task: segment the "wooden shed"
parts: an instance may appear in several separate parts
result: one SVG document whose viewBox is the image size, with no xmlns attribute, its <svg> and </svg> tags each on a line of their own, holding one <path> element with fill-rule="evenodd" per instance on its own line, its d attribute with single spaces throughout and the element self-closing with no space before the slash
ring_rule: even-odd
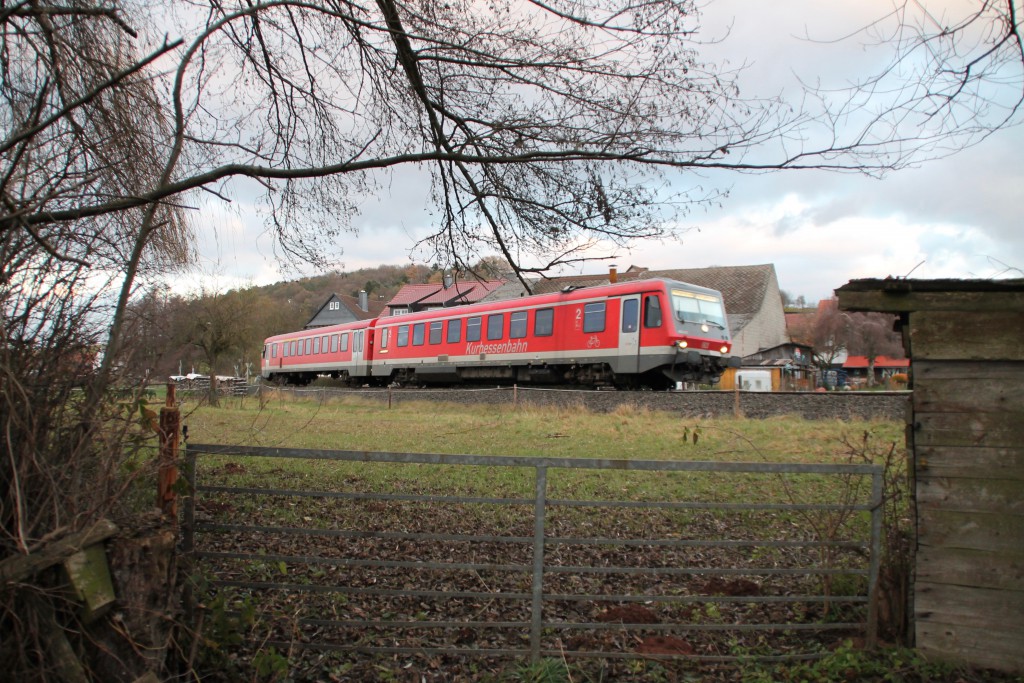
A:
<svg viewBox="0 0 1024 683">
<path fill-rule="evenodd" d="M 912 360 L 912 409 L 907 432 L 914 476 L 917 540 L 912 603 L 915 645 L 923 654 L 1011 672 L 1024 672 L 1024 280 L 885 280 L 855 280 L 837 290 L 840 309 L 889 312 L 900 315 L 906 352 Z"/>
</svg>

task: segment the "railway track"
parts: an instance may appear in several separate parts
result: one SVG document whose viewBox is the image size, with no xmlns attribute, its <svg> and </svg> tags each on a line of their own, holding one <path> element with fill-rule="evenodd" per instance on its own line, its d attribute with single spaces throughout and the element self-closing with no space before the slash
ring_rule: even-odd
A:
<svg viewBox="0 0 1024 683">
<path fill-rule="evenodd" d="M 911 392 L 736 392 L 716 390 L 672 391 L 649 391 L 565 388 L 480 387 L 470 388 L 428 388 L 364 387 L 360 388 L 308 387 L 302 388 L 264 387 L 263 391 L 274 392 L 317 400 L 358 397 L 394 405 L 412 402 L 433 402 L 467 405 L 533 406 L 547 408 L 583 408 L 596 412 L 611 412 L 624 405 L 679 415 L 705 417 L 727 417 L 739 415 L 749 418 L 760 419 L 784 415 L 798 415 L 808 419 L 868 420 L 873 419 L 903 421 Z"/>
</svg>

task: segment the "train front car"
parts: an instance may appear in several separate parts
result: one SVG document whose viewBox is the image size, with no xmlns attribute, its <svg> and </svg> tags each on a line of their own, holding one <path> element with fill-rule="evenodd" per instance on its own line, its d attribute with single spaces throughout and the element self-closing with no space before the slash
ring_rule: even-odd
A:
<svg viewBox="0 0 1024 683">
<path fill-rule="evenodd" d="M 719 292 L 687 283 L 663 279 L 661 283 L 664 288 L 657 300 L 650 296 L 645 302 L 644 327 L 659 329 L 665 337 L 651 335 L 647 338 L 661 374 L 671 382 L 693 382 L 703 384 L 716 384 L 727 367 L 740 367 L 740 358 L 731 354 L 732 346 L 723 299 Z M 662 302 L 668 306 L 660 311 Z"/>
</svg>

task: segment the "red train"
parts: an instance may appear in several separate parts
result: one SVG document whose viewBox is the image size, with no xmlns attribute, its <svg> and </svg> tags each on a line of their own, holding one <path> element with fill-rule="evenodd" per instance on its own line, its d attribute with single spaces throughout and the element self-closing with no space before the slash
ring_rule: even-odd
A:
<svg viewBox="0 0 1024 683">
<path fill-rule="evenodd" d="M 648 279 L 408 314 L 277 335 L 265 340 L 261 373 L 265 380 L 305 385 L 321 374 L 360 384 L 454 384 L 467 382 L 569 384 L 626 388 L 668 388 L 680 381 L 716 383 L 726 367 L 739 367 L 739 357 L 729 355 L 732 347 L 720 292 L 673 280 Z"/>
</svg>

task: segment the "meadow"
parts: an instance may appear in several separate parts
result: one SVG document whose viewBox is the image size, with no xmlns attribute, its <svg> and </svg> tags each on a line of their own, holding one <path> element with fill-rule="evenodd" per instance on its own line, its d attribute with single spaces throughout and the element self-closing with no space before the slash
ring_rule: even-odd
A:
<svg viewBox="0 0 1024 683">
<path fill-rule="evenodd" d="M 691 418 L 624 405 L 613 412 L 600 414 L 572 408 L 556 410 L 491 405 L 471 406 L 421 402 L 389 406 L 361 399 L 299 400 L 272 395 L 264 404 L 253 398 L 229 399 L 216 408 L 183 404 L 183 416 L 191 443 L 379 452 L 592 459 L 846 464 L 887 463 L 899 479 L 903 458 L 903 424 L 884 421 L 808 421 L 794 416 L 763 420 Z M 241 487 L 438 496 L 498 496 L 527 499 L 533 492 L 532 468 L 391 464 L 204 455 L 200 465 L 202 483 Z M 554 470 L 548 481 L 550 498 L 573 500 L 748 502 L 863 502 L 869 490 L 868 478 L 813 475 L 723 474 L 711 472 L 660 473 L 584 470 Z M 239 514 L 247 523 L 317 529 L 461 533 L 531 533 L 529 518 L 515 520 L 485 506 L 456 506 L 446 512 L 435 503 L 415 511 L 402 502 L 374 503 L 367 509 L 342 501 L 289 500 L 252 492 L 236 499 L 208 496 L 206 510 L 214 522 L 228 522 L 222 515 Z M 863 538 L 867 516 L 843 516 L 841 529 L 828 529 L 818 512 L 721 513 L 707 510 L 643 511 L 587 518 L 588 510 L 554 506 L 547 523 L 569 536 L 627 537 L 754 538 L 786 539 L 850 534 Z M 721 557 L 714 566 L 739 566 L 746 562 L 816 561 L 793 556 Z M 288 580 L 315 580 L 289 564 Z M 785 593 L 796 587 L 764 583 L 761 590 Z M 693 645 L 710 652 L 720 645 L 709 639 Z M 496 680 L 505 680 L 511 669 L 490 669 Z M 259 547 L 249 552 L 274 554 L 273 548 Z M 226 538 L 219 542 L 243 545 L 245 540 Z M 802 647 L 808 643 L 795 641 L 783 647 Z M 725 610 L 716 619 L 732 619 Z M 656 565 L 662 558 L 646 557 Z"/>
</svg>

